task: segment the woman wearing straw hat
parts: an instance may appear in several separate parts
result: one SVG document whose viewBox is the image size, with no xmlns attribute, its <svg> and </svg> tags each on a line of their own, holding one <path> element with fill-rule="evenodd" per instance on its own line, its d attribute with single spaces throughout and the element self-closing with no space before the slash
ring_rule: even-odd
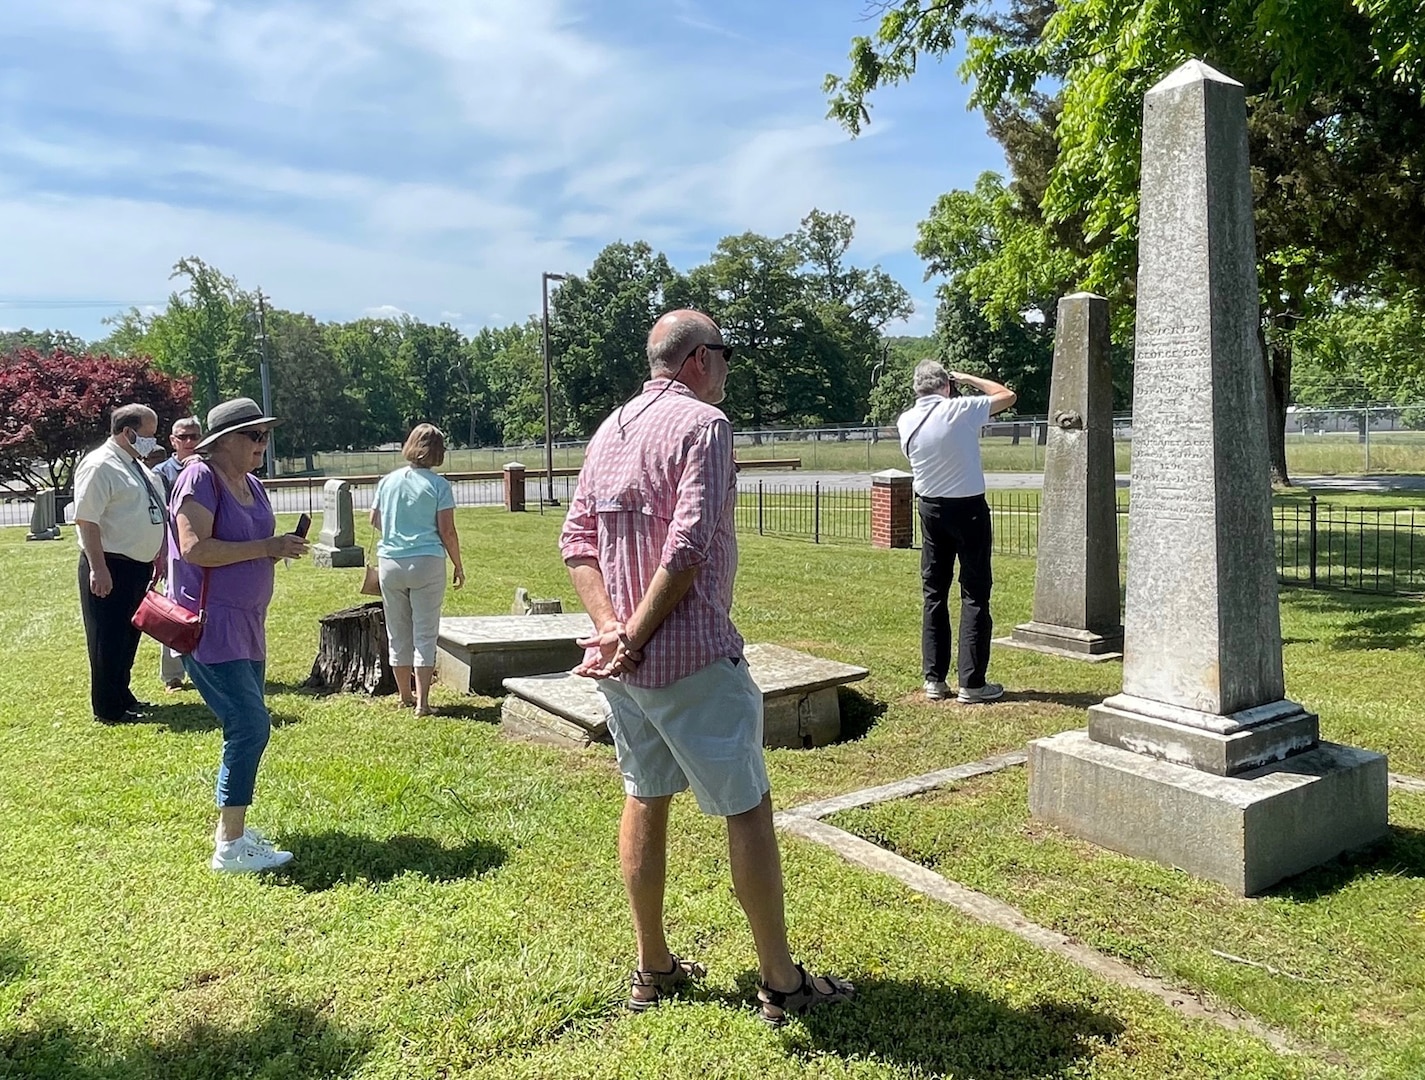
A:
<svg viewBox="0 0 1425 1080">
<path fill-rule="evenodd" d="M 199 611 L 205 573 L 208 577 L 206 626 L 197 648 L 182 661 L 189 677 L 222 724 L 224 740 L 217 782 L 218 823 L 211 868 L 222 872 L 254 872 L 283 865 L 293 857 L 246 824 L 246 814 L 253 797 L 257 768 L 270 735 L 270 717 L 265 704 L 265 618 L 274 587 L 274 560 L 301 556 L 308 548 L 305 540 L 292 534 L 274 535 L 275 517 L 263 485 L 251 472 L 260 465 L 275 417 L 266 416 L 251 398 L 238 398 L 216 405 L 207 415 L 208 434 L 197 445 L 202 458 L 187 465 L 175 482 L 169 505 L 176 524 L 170 543 L 170 584 L 176 600 L 191 611 Z"/>
</svg>

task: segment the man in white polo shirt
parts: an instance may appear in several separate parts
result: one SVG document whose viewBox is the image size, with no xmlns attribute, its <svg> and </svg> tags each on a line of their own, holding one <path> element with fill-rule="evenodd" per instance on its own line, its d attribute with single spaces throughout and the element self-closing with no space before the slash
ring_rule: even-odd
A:
<svg viewBox="0 0 1425 1080">
<path fill-rule="evenodd" d="M 922 651 L 925 694 L 930 700 L 943 700 L 952 693 L 946 682 L 951 644 L 948 603 L 955 562 L 959 558 L 961 602 L 957 700 L 964 705 L 992 701 L 1003 695 L 1003 686 L 986 681 L 992 626 L 989 604 L 992 583 L 991 560 L 992 533 L 979 447 L 979 433 L 990 417 L 1014 405 L 1016 394 L 998 382 L 958 372 L 948 372 L 939 362 L 927 359 L 917 365 L 912 379 L 917 402 L 896 421 L 902 449 L 911 465 L 922 528 L 921 572 L 923 593 Z M 975 396 L 960 396 L 954 387 L 958 381 L 981 392 Z"/>
<path fill-rule="evenodd" d="M 109 724 L 134 721 L 142 717 L 142 705 L 130 691 L 130 676 L 141 633 L 130 623 L 143 597 L 166 532 L 161 483 L 141 461 L 156 448 L 157 414 L 145 405 L 131 404 L 116 407 L 111 416 L 111 437 L 81 460 L 74 473 L 74 515 L 81 551 L 78 574 L 80 599 L 90 662 L 92 710 L 97 721 Z"/>
</svg>

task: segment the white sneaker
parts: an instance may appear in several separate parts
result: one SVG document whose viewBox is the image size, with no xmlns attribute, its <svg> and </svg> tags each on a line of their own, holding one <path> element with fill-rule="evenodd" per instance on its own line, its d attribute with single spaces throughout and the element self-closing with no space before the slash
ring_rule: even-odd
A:
<svg viewBox="0 0 1425 1080">
<path fill-rule="evenodd" d="M 293 857 L 292 853 L 278 849 L 265 839 L 260 842 L 252 838 L 252 830 L 247 830 L 243 836 L 234 841 L 218 843 L 209 865 L 215 871 L 231 873 L 243 873 L 258 872 L 277 868 L 291 861 Z"/>
<path fill-rule="evenodd" d="M 950 697 L 953 692 L 945 681 L 927 679 L 922 686 L 927 699 L 935 701 L 944 700 Z"/>
<path fill-rule="evenodd" d="M 964 704 L 984 703 L 996 700 L 1002 697 L 1004 693 L 1004 688 L 1000 683 L 986 682 L 982 687 L 976 688 L 960 687 L 957 697 L 957 702 Z"/>
</svg>

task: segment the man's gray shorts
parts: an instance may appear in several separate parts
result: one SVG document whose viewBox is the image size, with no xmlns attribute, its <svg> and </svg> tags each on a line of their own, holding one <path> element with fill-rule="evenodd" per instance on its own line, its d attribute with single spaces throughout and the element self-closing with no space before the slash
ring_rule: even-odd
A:
<svg viewBox="0 0 1425 1080">
<path fill-rule="evenodd" d="M 733 816 L 755 808 L 770 789 L 764 761 L 762 694 L 752 679 L 745 660 L 723 658 L 668 686 L 657 688 L 632 687 L 612 678 L 598 681 L 627 794 L 645 799 L 671 795 L 691 787 L 701 810 L 711 816 Z"/>
</svg>

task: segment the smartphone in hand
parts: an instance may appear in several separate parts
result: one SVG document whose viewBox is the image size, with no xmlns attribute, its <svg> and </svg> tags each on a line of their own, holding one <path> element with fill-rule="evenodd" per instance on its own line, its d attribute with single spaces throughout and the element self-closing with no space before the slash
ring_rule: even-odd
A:
<svg viewBox="0 0 1425 1080">
<path fill-rule="evenodd" d="M 312 521 L 310 514 L 304 512 L 300 516 L 296 525 L 292 534 L 305 539 L 309 532 Z"/>
</svg>

